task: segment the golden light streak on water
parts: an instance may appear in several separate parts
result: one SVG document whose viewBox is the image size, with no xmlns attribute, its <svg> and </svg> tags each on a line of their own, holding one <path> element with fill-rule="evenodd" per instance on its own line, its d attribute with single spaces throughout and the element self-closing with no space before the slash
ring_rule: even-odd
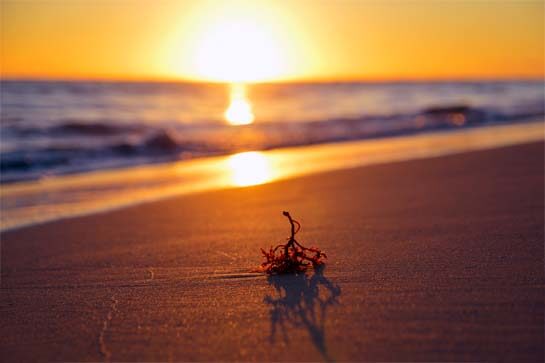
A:
<svg viewBox="0 0 545 363">
<path fill-rule="evenodd" d="M 254 115 L 252 109 L 251 104 L 247 98 L 246 93 L 246 86 L 243 84 L 232 84 L 230 91 L 230 103 L 227 109 L 224 114 L 226 121 L 232 125 L 244 125 L 251 124 L 254 120 Z"/>
</svg>

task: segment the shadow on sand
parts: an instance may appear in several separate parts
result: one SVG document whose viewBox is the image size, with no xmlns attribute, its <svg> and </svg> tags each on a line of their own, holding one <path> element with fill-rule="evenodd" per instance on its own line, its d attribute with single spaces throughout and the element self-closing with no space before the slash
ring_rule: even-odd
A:
<svg viewBox="0 0 545 363">
<path fill-rule="evenodd" d="M 271 332 L 270 338 L 273 343 L 277 334 L 282 334 L 284 341 L 288 343 L 288 331 L 289 327 L 306 329 L 313 343 L 323 356 L 324 360 L 329 362 L 333 361 L 328 352 L 325 340 L 325 327 L 326 315 L 328 307 L 338 303 L 338 298 L 341 293 L 340 287 L 329 280 L 324 276 L 324 268 L 322 267 L 310 274 L 284 275 L 273 275 L 268 278 L 268 282 L 277 290 L 277 297 L 266 295 L 263 301 L 270 306 Z"/>
</svg>

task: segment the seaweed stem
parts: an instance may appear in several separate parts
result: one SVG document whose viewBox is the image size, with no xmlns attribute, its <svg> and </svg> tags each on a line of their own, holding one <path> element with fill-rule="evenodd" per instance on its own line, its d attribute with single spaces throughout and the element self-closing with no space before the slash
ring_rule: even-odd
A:
<svg viewBox="0 0 545 363">
<path fill-rule="evenodd" d="M 295 235 L 300 231 L 301 227 L 300 223 L 292 218 L 288 211 L 283 211 L 283 215 L 288 218 L 291 228 L 291 234 L 286 244 L 281 244 L 270 248 L 269 252 L 261 250 L 266 260 L 259 269 L 264 272 L 273 273 L 303 272 L 308 268 L 309 264 L 307 261 L 311 263 L 313 267 L 321 265 L 325 262 L 322 260 L 328 257 L 320 249 L 313 247 L 308 248 L 302 245 L 295 239 Z M 283 253 L 277 256 L 276 251 L 283 246 Z M 312 252 L 314 255 L 310 256 L 305 253 Z"/>
</svg>

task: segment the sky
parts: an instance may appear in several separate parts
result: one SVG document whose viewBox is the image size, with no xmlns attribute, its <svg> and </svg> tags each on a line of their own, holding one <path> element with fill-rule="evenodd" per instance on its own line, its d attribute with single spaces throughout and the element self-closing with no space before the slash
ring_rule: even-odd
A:
<svg viewBox="0 0 545 363">
<path fill-rule="evenodd" d="M 542 1 L 320 1 L 292 0 L 260 1 L 226 0 L 172 1 L 106 0 L 20 1 L 1 0 L 1 55 L 0 71 L 4 78 L 37 78 L 176 79 L 239 82 L 296 80 L 356 80 L 528 78 L 538 78 L 544 76 L 544 5 Z"/>
</svg>

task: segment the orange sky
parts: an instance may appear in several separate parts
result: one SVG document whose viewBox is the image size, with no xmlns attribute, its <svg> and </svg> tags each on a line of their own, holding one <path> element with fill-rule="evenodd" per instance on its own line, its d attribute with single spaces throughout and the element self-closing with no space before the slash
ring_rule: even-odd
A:
<svg viewBox="0 0 545 363">
<path fill-rule="evenodd" d="M 499 1 L 495 2 L 391 1 L 266 1 L 121 1 L 4 1 L 1 6 L 1 69 L 3 77 L 100 78 L 171 78 L 225 81 L 250 81 L 308 79 L 486 78 L 542 77 L 544 73 L 544 2 Z"/>
</svg>

